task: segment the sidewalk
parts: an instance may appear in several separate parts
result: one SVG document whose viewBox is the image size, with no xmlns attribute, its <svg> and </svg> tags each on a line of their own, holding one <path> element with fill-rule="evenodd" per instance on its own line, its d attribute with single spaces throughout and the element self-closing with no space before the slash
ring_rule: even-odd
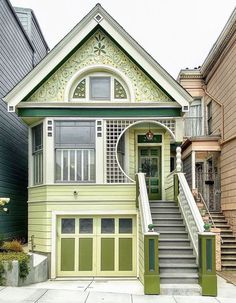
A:
<svg viewBox="0 0 236 303">
<path fill-rule="evenodd" d="M 218 277 L 218 297 L 186 296 L 181 296 L 177 295 L 171 296 L 162 295 L 156 296 L 143 296 L 143 288 L 141 284 L 138 280 L 91 280 L 53 281 L 49 281 L 28 286 L 15 288 L 11 287 L 0 287 L 0 303 L 72 303 L 236 303 L 236 286 L 228 283 L 222 278 Z"/>
</svg>

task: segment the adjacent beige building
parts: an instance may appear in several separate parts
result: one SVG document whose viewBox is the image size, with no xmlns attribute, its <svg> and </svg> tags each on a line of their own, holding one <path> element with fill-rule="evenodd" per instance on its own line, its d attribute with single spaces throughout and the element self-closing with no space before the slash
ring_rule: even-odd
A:
<svg viewBox="0 0 236 303">
<path fill-rule="evenodd" d="M 202 66 L 194 69 L 187 69 L 181 70 L 178 79 L 181 84 L 194 98 L 190 111 L 186 118 L 186 137 L 187 139 L 183 145 L 183 161 L 185 166 L 187 179 L 193 190 L 198 190 L 201 186 L 201 190 L 211 211 L 216 211 L 221 209 L 232 229 L 236 234 L 236 8 L 234 10 L 220 35 L 207 56 Z"/>
</svg>

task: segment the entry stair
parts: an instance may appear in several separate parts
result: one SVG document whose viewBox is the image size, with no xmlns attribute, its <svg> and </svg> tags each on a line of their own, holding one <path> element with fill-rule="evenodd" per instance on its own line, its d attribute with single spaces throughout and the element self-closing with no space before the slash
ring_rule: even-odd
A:
<svg viewBox="0 0 236 303">
<path fill-rule="evenodd" d="M 173 201 L 150 201 L 150 207 L 154 226 L 155 224 L 154 230 L 160 234 L 159 243 L 159 258 L 160 280 L 161 284 L 198 284 L 198 269 L 196 259 L 194 255 L 186 228 L 177 203 Z"/>
<path fill-rule="evenodd" d="M 221 230 L 220 234 L 222 239 L 221 246 L 221 262 L 222 270 L 236 270 L 236 239 L 231 228 L 222 212 L 213 212 L 211 211 L 210 213 L 214 222 L 215 226 Z"/>
</svg>

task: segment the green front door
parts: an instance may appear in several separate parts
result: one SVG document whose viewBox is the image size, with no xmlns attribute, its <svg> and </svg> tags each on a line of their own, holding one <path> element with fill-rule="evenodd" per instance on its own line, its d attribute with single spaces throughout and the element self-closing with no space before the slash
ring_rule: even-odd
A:
<svg viewBox="0 0 236 303">
<path fill-rule="evenodd" d="M 156 200 L 161 199 L 161 147 L 159 146 L 157 147 L 140 147 L 139 150 L 139 169 L 140 171 L 146 174 L 146 182 L 148 194 L 150 200 Z"/>
</svg>

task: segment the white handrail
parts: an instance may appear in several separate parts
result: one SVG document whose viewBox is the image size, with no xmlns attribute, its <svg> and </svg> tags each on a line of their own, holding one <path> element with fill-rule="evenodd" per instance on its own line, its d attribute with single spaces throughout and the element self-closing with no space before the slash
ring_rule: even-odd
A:
<svg viewBox="0 0 236 303">
<path fill-rule="evenodd" d="M 146 185 L 145 174 L 143 173 L 137 173 L 139 186 L 139 195 L 138 199 L 139 201 L 139 205 L 141 217 L 141 221 L 142 229 L 143 233 L 147 233 L 149 230 L 148 225 L 153 223 L 151 214 L 149 202 Z"/>
<path fill-rule="evenodd" d="M 178 177 L 183 189 L 189 205 L 196 224 L 198 229 L 198 232 L 203 232 L 204 230 L 204 223 L 201 215 L 195 201 L 193 196 L 186 179 L 184 173 L 177 173 Z"/>
<path fill-rule="evenodd" d="M 195 253 L 196 256 L 198 256 L 198 233 L 200 233 L 204 231 L 204 223 L 202 217 L 196 204 L 186 179 L 184 173 L 179 172 L 177 174 L 179 182 L 179 195 L 178 199 L 179 201 L 179 205 L 185 221 L 193 246 Z"/>
</svg>

